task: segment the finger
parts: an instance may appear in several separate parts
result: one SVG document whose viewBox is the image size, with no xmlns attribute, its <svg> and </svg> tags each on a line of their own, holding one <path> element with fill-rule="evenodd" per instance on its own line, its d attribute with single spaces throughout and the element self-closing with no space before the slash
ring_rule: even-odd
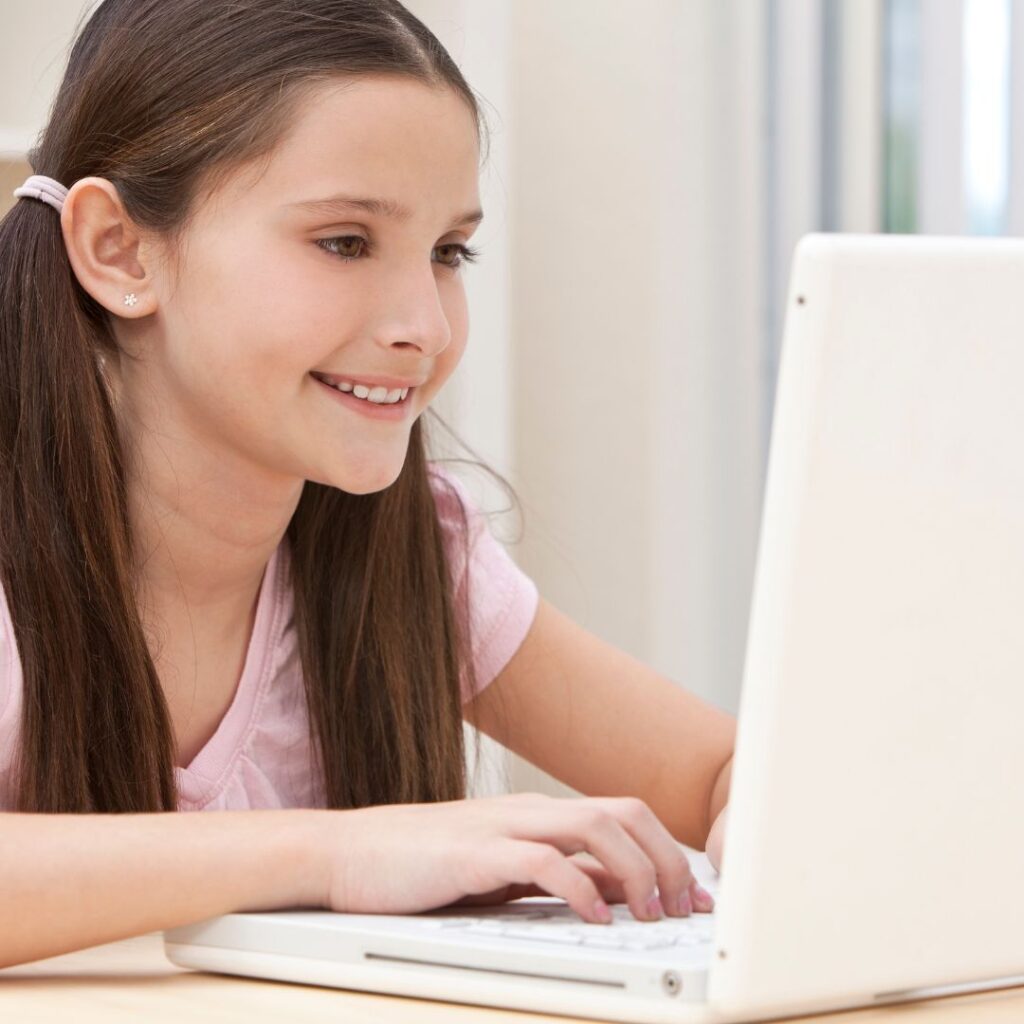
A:
<svg viewBox="0 0 1024 1024">
<path fill-rule="evenodd" d="M 627 899 L 622 882 L 585 851 L 569 856 L 570 861 L 577 864 L 594 882 L 602 898 L 607 904 L 625 903 Z M 512 884 L 506 887 L 508 892 L 503 901 L 533 896 L 550 896 L 554 895 L 534 884 L 525 885 Z"/>
<path fill-rule="evenodd" d="M 714 910 L 715 902 L 711 894 L 705 889 L 695 880 L 694 880 L 689 889 L 693 909 L 700 912 L 710 913 Z"/>
<path fill-rule="evenodd" d="M 509 885 L 486 892 L 468 894 L 446 905 L 446 907 L 473 906 L 483 906 L 499 904 L 503 903 L 509 899 L 509 891 L 518 887 Z"/>
<path fill-rule="evenodd" d="M 626 903 L 628 899 L 622 880 L 617 877 L 589 853 L 583 851 L 570 857 L 595 883 L 606 903 Z"/>
<path fill-rule="evenodd" d="M 468 894 L 448 905 L 452 907 L 463 906 L 491 906 L 500 905 L 523 897 L 544 896 L 549 896 L 553 895 L 534 884 L 523 885 L 514 883 L 484 893 Z"/>
<path fill-rule="evenodd" d="M 601 896 L 607 904 L 626 903 L 627 897 L 622 882 L 590 854 L 584 850 L 568 857 L 593 880 Z M 513 883 L 487 893 L 467 895 L 449 906 L 477 906 L 498 905 L 528 897 L 549 897 L 555 895 L 538 885 Z M 714 898 L 695 878 L 687 890 L 689 899 L 687 915 L 693 912 L 713 912 L 715 904 Z"/>
<path fill-rule="evenodd" d="M 673 836 L 645 802 L 635 797 L 613 797 L 609 798 L 591 798 L 588 802 L 607 807 L 625 831 L 629 833 L 650 860 L 654 868 L 661 903 L 666 914 L 670 916 L 684 916 L 690 911 L 685 907 L 689 888 L 694 878 L 688 859 Z"/>
<path fill-rule="evenodd" d="M 509 838 L 488 847 L 489 858 L 498 873 L 513 880 L 515 886 L 538 886 L 547 893 L 562 898 L 588 923 L 611 923 L 598 917 L 595 904 L 604 902 L 594 881 L 557 847 L 548 843 Z"/>
<path fill-rule="evenodd" d="M 509 901 L 527 897 L 552 897 L 555 895 L 538 885 L 533 883 L 527 884 L 521 884 L 515 883 L 508 886 L 509 892 L 505 899 Z"/>
<path fill-rule="evenodd" d="M 632 798 L 600 798 L 566 799 L 539 797 L 518 805 L 512 829 L 517 837 L 552 844 L 567 855 L 585 850 L 596 856 L 624 885 L 626 900 L 634 917 L 640 920 L 658 919 L 660 914 L 647 908 L 649 901 L 658 895 L 658 884 L 660 880 L 676 914 L 679 895 L 688 885 L 692 878 L 688 861 L 668 832 L 643 802 Z"/>
<path fill-rule="evenodd" d="M 451 907 L 468 906 L 495 906 L 526 897 L 551 897 L 555 895 L 536 884 L 511 883 L 486 892 L 469 894 L 445 906 Z M 626 899 L 621 882 L 590 855 L 583 852 L 570 857 L 594 880 L 600 894 L 606 903 L 623 903 Z M 579 861 L 580 856 L 590 858 L 589 862 Z"/>
</svg>

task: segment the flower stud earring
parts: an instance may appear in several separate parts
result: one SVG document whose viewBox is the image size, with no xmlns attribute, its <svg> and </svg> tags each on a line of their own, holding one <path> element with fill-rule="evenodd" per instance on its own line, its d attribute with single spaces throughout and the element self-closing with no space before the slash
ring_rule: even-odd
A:
<svg viewBox="0 0 1024 1024">
<path fill-rule="evenodd" d="M 130 293 L 124 296 L 124 302 L 126 306 L 132 307 L 137 303 L 138 299 L 134 293 Z"/>
</svg>

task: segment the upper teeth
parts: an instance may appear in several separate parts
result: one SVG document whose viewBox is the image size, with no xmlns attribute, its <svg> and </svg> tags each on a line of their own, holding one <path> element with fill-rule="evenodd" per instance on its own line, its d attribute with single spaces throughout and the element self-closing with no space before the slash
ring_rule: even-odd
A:
<svg viewBox="0 0 1024 1024">
<path fill-rule="evenodd" d="M 409 388 L 396 389 L 389 391 L 383 386 L 371 388 L 358 384 L 354 385 L 348 382 L 341 381 L 334 385 L 330 385 L 344 392 L 352 392 L 356 397 L 368 400 L 377 404 L 392 404 L 400 400 L 404 400 L 408 394 Z"/>
</svg>

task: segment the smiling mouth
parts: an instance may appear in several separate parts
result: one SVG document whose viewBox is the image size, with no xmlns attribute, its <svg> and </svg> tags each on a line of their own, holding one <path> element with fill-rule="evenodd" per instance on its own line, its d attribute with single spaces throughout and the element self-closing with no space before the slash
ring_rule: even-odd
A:
<svg viewBox="0 0 1024 1024">
<path fill-rule="evenodd" d="M 366 396 L 357 395 L 353 387 L 344 388 L 330 383 L 319 376 L 315 372 L 311 372 L 311 376 L 324 386 L 358 401 L 365 402 L 370 405 L 386 408 L 405 404 L 416 389 L 414 385 L 405 389 L 405 395 L 400 395 L 398 399 L 392 402 L 382 401 L 376 401 Z"/>
</svg>

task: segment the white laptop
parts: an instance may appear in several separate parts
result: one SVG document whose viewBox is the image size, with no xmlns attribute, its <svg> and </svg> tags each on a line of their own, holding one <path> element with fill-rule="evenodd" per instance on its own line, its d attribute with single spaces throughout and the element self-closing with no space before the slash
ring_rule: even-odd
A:
<svg viewBox="0 0 1024 1024">
<path fill-rule="evenodd" d="M 533 897 L 494 907 L 451 908 L 407 916 L 298 911 L 231 914 L 165 932 L 166 954 L 178 965 L 232 974 L 613 1021 L 658 1022 L 750 1021 L 1024 984 L 1024 456 L 1024 239 L 810 234 L 797 246 L 792 269 L 748 638 L 722 875 L 685 846 L 698 876 L 717 897 L 715 913 L 645 923 L 617 904 L 612 926 L 586 924 L 561 898 Z"/>
</svg>

